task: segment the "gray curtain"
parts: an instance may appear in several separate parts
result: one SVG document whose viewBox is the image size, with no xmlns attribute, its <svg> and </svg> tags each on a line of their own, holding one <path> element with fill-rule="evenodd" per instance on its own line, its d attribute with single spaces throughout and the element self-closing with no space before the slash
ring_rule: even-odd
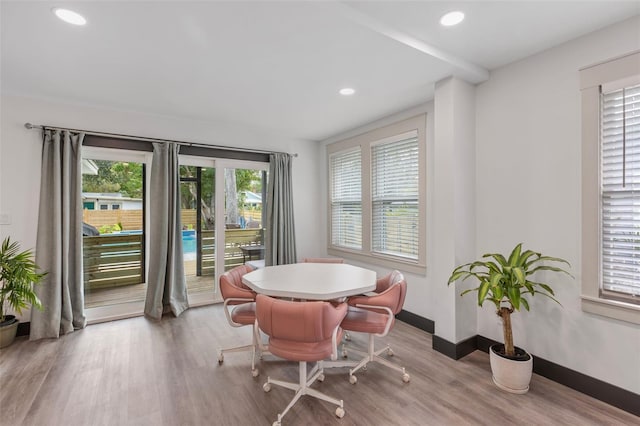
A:
<svg viewBox="0 0 640 426">
<path fill-rule="evenodd" d="M 296 263 L 296 253 L 292 182 L 292 156 L 284 153 L 270 154 L 270 164 L 267 197 L 267 223 L 265 241 L 265 266 Z"/>
<path fill-rule="evenodd" d="M 48 273 L 41 284 L 36 287 L 36 292 L 43 305 L 43 310 L 31 309 L 30 339 L 55 338 L 79 328 L 85 327 L 82 263 L 82 253 L 81 150 L 84 134 L 58 130 L 44 130 L 43 137 L 42 166 L 36 250 L 36 262 L 42 270 Z"/>
<path fill-rule="evenodd" d="M 179 145 L 169 143 L 153 143 L 154 148 L 150 180 L 150 216 L 149 233 L 150 237 L 148 278 L 147 279 L 147 293 L 145 303 L 145 315 L 155 319 L 160 319 L 162 314 L 170 311 L 176 316 L 180 315 L 188 306 L 186 282 L 184 270 L 181 220 L 180 215 L 180 188 L 178 155 Z"/>
</svg>

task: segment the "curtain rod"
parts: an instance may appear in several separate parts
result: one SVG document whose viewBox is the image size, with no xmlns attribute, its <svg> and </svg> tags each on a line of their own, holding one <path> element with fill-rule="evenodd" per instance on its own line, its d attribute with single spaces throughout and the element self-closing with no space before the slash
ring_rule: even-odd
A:
<svg viewBox="0 0 640 426">
<path fill-rule="evenodd" d="M 24 127 L 30 130 L 35 129 L 42 129 L 63 130 L 77 132 L 97 136 L 101 136 L 148 142 L 165 142 L 193 147 L 213 148 L 231 151 L 239 151 L 262 154 L 281 153 L 290 155 L 293 157 L 298 157 L 297 153 L 290 154 L 282 152 L 230 147 L 227 146 L 213 145 L 206 144 L 156 138 L 134 136 L 130 135 L 90 131 L 79 129 L 74 129 L 43 125 L 35 125 L 28 122 L 23 125 Z"/>
</svg>

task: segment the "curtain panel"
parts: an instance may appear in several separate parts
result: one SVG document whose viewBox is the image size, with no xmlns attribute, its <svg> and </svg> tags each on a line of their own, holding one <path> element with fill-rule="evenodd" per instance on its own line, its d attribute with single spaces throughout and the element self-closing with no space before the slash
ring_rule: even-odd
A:
<svg viewBox="0 0 640 426">
<path fill-rule="evenodd" d="M 150 200 L 150 215 L 149 234 L 150 238 L 148 279 L 144 313 L 149 317 L 155 319 L 160 319 L 163 313 L 171 312 L 176 316 L 180 315 L 184 310 L 188 309 L 188 303 L 186 281 L 184 269 L 181 218 L 180 213 L 180 187 L 178 153 L 180 145 L 168 143 L 153 143 L 153 156 L 151 169 L 149 194 Z"/>
<path fill-rule="evenodd" d="M 267 198 L 267 223 L 265 241 L 265 266 L 297 263 L 296 252 L 292 182 L 292 156 L 284 153 L 275 153 L 270 155 L 270 162 Z"/>
<path fill-rule="evenodd" d="M 82 201 L 81 150 L 84 134 L 67 131 L 44 129 L 43 136 L 42 165 L 36 249 L 36 262 L 42 270 L 48 272 L 40 286 L 36 286 L 36 292 L 43 305 L 43 310 L 31 309 L 30 339 L 55 338 L 79 328 L 85 328 L 83 281 L 82 270 Z"/>
</svg>

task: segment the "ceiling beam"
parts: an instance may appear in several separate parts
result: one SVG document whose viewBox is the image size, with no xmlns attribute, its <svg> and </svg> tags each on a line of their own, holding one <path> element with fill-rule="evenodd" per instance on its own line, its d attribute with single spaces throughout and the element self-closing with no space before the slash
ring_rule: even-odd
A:
<svg viewBox="0 0 640 426">
<path fill-rule="evenodd" d="M 339 12 L 343 16 L 355 23 L 428 55 L 442 61 L 447 63 L 456 69 L 453 75 L 471 83 L 476 84 L 488 80 L 490 72 L 486 69 L 432 45 L 394 28 L 390 25 L 370 16 L 347 4 L 340 2 L 331 3 Z"/>
</svg>

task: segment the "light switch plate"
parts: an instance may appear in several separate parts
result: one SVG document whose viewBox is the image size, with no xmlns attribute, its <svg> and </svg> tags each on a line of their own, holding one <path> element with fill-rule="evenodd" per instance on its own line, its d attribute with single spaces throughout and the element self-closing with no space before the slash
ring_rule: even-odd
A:
<svg viewBox="0 0 640 426">
<path fill-rule="evenodd" d="M 0 213 L 0 225 L 8 225 L 11 223 L 11 219 L 10 214 L 6 213 Z"/>
</svg>

